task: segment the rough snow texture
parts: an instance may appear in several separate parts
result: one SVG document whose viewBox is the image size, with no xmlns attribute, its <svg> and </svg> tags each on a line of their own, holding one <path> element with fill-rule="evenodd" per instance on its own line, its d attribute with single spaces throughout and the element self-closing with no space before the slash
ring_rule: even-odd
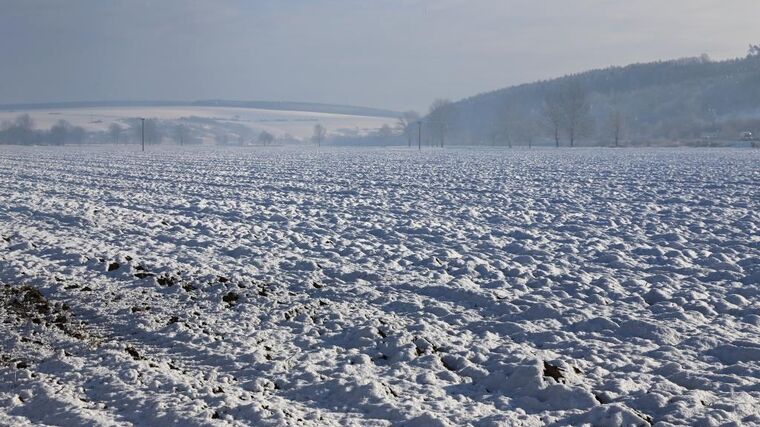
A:
<svg viewBox="0 0 760 427">
<path fill-rule="evenodd" d="M 494 426 L 585 425 L 602 426 L 677 425 L 760 425 L 760 237 L 759 152 L 735 150 L 417 151 L 195 151 L 146 153 L 0 147 L 0 278 L 4 300 L 0 306 L 0 425 L 219 425 Z"/>
</svg>

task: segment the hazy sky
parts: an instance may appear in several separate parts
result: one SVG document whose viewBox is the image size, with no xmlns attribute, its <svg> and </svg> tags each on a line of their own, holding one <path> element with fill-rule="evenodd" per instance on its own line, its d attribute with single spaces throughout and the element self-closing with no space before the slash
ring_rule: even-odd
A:
<svg viewBox="0 0 760 427">
<path fill-rule="evenodd" d="M 714 58 L 745 56 L 749 42 L 760 43 L 760 0 L 751 0 L 372 0 L 0 0 L 0 104 L 22 102 L 142 99 L 186 100 L 216 98 L 247 100 L 285 100 L 339 103 L 400 109 L 425 109 L 434 98 L 444 97 L 456 99 L 505 86 L 608 65 L 707 54 Z"/>
</svg>

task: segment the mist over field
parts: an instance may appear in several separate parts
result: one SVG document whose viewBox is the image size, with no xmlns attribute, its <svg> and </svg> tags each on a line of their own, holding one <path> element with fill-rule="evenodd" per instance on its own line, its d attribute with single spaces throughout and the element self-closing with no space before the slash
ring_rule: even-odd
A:
<svg viewBox="0 0 760 427">
<path fill-rule="evenodd" d="M 760 48 L 757 1 L 676 0 L 667 2 L 393 0 L 389 1 L 192 1 L 0 0 L 0 263 L 0 426 L 592 426 L 760 426 Z"/>
</svg>

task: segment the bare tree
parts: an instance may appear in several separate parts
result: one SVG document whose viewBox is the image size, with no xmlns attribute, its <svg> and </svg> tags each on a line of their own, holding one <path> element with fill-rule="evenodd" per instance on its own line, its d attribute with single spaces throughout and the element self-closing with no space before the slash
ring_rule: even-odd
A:
<svg viewBox="0 0 760 427">
<path fill-rule="evenodd" d="M 398 120 L 396 126 L 397 130 L 402 134 L 406 136 L 408 143 L 410 149 L 412 145 L 412 140 L 414 135 L 417 130 L 417 123 L 420 119 L 420 115 L 414 111 L 405 111 L 402 115 Z"/>
<path fill-rule="evenodd" d="M 87 132 L 83 127 L 79 126 L 71 127 L 68 133 L 68 138 L 70 142 L 77 144 L 82 144 L 85 140 L 87 136 Z"/>
<path fill-rule="evenodd" d="M 537 121 L 533 116 L 524 112 L 518 112 L 511 121 L 511 135 L 516 143 L 527 144 L 529 148 L 532 148 L 534 139 L 539 131 Z"/>
<path fill-rule="evenodd" d="M 622 114 L 618 109 L 612 112 L 610 120 L 612 134 L 614 141 L 615 147 L 619 147 L 619 144 L 622 136 L 624 123 Z"/>
<path fill-rule="evenodd" d="M 382 138 L 389 138 L 393 137 L 394 133 L 392 128 L 387 124 L 383 124 L 377 131 L 377 135 Z"/>
<path fill-rule="evenodd" d="M 127 128 L 126 133 L 126 138 L 127 142 L 131 143 L 135 143 L 139 144 L 141 142 L 142 132 L 142 124 L 140 118 L 131 118 L 126 121 Z"/>
<path fill-rule="evenodd" d="M 432 103 L 426 122 L 428 123 L 433 140 L 437 139 L 439 142 L 441 147 L 444 147 L 446 137 L 453 117 L 452 102 L 445 99 L 438 99 Z"/>
<path fill-rule="evenodd" d="M 162 136 L 159 129 L 158 124 L 158 119 L 152 118 L 150 119 L 145 119 L 144 124 L 144 136 L 146 144 L 157 144 L 161 142 Z M 143 128 L 140 120 L 135 120 L 134 123 L 133 129 L 136 134 L 138 144 L 142 138 Z"/>
<path fill-rule="evenodd" d="M 219 145 L 226 145 L 229 143 L 230 137 L 226 130 L 217 130 L 214 135 L 215 142 Z"/>
<path fill-rule="evenodd" d="M 258 136 L 258 142 L 263 145 L 266 146 L 272 143 L 275 139 L 274 135 L 266 131 L 262 131 Z"/>
<path fill-rule="evenodd" d="M 524 109 L 520 106 L 513 102 L 507 101 L 502 108 L 502 115 L 503 117 L 500 131 L 503 135 L 509 148 L 512 148 L 514 144 L 525 140 L 534 136 L 530 133 L 534 130 L 531 128 L 532 122 Z"/>
<path fill-rule="evenodd" d="M 70 123 L 64 120 L 58 120 L 51 128 L 49 134 L 50 138 L 50 142 L 54 145 L 64 145 L 69 137 L 72 127 Z"/>
<path fill-rule="evenodd" d="M 564 116 L 565 125 L 571 147 L 574 147 L 576 139 L 585 135 L 590 131 L 591 127 L 590 104 L 588 100 L 588 94 L 585 88 L 578 82 L 573 81 L 568 83 L 561 92 L 562 105 L 562 109 Z"/>
<path fill-rule="evenodd" d="M 16 140 L 13 142 L 20 144 L 33 144 L 36 140 L 35 123 L 29 114 L 22 114 L 16 118 L 10 129 L 11 136 L 11 140 Z"/>
<path fill-rule="evenodd" d="M 748 57 L 760 57 L 760 45 L 754 45 L 750 44 L 748 53 Z"/>
<path fill-rule="evenodd" d="M 496 146 L 496 140 L 501 136 L 503 141 L 506 141 L 511 149 L 511 140 L 510 135 L 513 125 L 514 113 L 512 105 L 508 100 L 507 102 L 503 104 L 499 110 L 492 127 L 490 134 L 492 141 L 492 145 Z"/>
<path fill-rule="evenodd" d="M 545 99 L 544 113 L 553 131 L 556 145 L 559 146 L 559 135 L 560 129 L 564 129 L 567 134 L 571 147 L 574 147 L 576 140 L 585 135 L 591 130 L 592 119 L 590 113 L 590 105 L 587 90 L 582 86 L 580 82 L 574 80 L 565 82 L 555 91 L 549 93 Z"/>
<path fill-rule="evenodd" d="M 175 127 L 174 131 L 175 133 L 174 138 L 177 143 L 182 146 L 189 141 L 190 137 L 190 130 L 188 126 L 182 123 L 180 123 Z"/>
<path fill-rule="evenodd" d="M 320 145 L 321 147 L 322 142 L 325 140 L 327 132 L 326 128 L 322 125 L 320 124 L 316 124 L 313 129 L 312 142 L 317 144 L 319 148 Z"/>
<path fill-rule="evenodd" d="M 501 125 L 497 122 L 491 126 L 491 128 L 487 135 L 490 141 L 492 147 L 495 147 L 497 144 L 497 140 L 501 130 Z"/>
<path fill-rule="evenodd" d="M 560 141 L 560 131 L 564 124 L 564 118 L 562 106 L 562 100 L 558 91 L 546 93 L 542 108 L 544 116 L 546 120 L 546 124 L 552 133 L 555 142 L 555 146 L 559 149 Z"/>
<path fill-rule="evenodd" d="M 120 124 L 113 122 L 109 127 L 109 134 L 114 144 L 118 144 L 119 142 L 124 129 L 123 128 Z"/>
<path fill-rule="evenodd" d="M 15 120 L 15 126 L 22 129 L 29 130 L 33 130 L 35 126 L 34 121 L 29 114 L 23 114 L 18 116 Z"/>
</svg>

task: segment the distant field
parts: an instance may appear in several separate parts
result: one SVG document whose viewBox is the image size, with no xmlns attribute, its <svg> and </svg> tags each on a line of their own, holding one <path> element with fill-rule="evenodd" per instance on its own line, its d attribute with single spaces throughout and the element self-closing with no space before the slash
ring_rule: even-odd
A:
<svg viewBox="0 0 760 427">
<path fill-rule="evenodd" d="M 332 133 L 351 132 L 362 134 L 379 128 L 384 124 L 394 125 L 394 119 L 385 117 L 373 117 L 326 113 L 223 107 L 189 107 L 113 107 L 18 110 L 14 111 L 0 111 L 0 122 L 13 120 L 20 114 L 29 114 L 34 120 L 38 128 L 49 128 L 59 120 L 65 120 L 77 126 L 81 126 L 90 131 L 105 131 L 111 123 L 137 117 L 156 118 L 163 120 L 176 120 L 181 118 L 196 117 L 212 119 L 222 122 L 242 124 L 256 131 L 267 131 L 277 136 L 288 134 L 298 138 L 310 137 L 315 124 L 320 123 Z"/>
</svg>

